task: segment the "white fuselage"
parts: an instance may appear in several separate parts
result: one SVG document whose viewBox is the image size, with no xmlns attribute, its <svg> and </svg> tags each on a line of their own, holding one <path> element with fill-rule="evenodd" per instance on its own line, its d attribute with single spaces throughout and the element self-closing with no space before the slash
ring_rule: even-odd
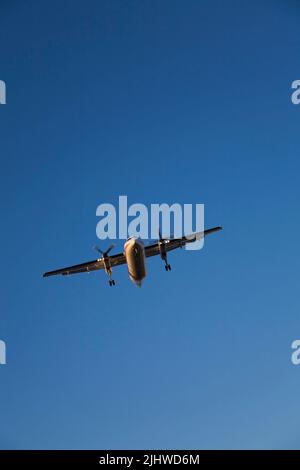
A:
<svg viewBox="0 0 300 470">
<path fill-rule="evenodd" d="M 134 283 L 140 287 L 143 280 L 146 276 L 145 255 L 144 245 L 142 241 L 138 239 L 134 238 L 130 238 L 125 242 L 124 247 L 124 252 L 127 264 L 129 276 Z"/>
</svg>

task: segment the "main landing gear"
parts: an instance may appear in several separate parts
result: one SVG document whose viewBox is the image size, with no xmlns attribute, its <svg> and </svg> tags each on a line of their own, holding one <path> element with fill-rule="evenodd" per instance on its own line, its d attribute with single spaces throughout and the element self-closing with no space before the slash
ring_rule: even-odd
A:
<svg viewBox="0 0 300 470">
<path fill-rule="evenodd" d="M 171 271 L 171 266 L 168 262 L 167 259 L 166 240 L 162 238 L 160 231 L 159 232 L 159 238 L 158 242 L 160 255 L 165 264 L 165 270 L 167 271 Z"/>
<path fill-rule="evenodd" d="M 109 277 L 109 286 L 115 286 L 115 282 L 112 278 L 112 270 L 111 266 L 110 257 L 108 256 L 109 252 L 113 249 L 115 245 L 113 244 L 104 252 L 98 248 L 99 247 L 94 246 L 94 249 L 99 252 L 102 256 L 102 259 L 104 264 L 104 268 L 106 273 Z"/>
<path fill-rule="evenodd" d="M 108 274 L 109 278 L 109 286 L 115 286 L 115 280 L 112 279 L 112 269 L 110 263 L 108 265 L 108 261 L 110 260 L 104 260 L 105 268 L 105 272 Z"/>
<path fill-rule="evenodd" d="M 167 263 L 167 260 L 165 260 L 165 270 L 167 271 L 171 271 L 171 265 Z"/>
</svg>

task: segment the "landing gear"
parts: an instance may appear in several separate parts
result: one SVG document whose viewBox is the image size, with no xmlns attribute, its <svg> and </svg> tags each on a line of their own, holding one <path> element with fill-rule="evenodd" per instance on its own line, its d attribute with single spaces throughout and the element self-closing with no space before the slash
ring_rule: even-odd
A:
<svg viewBox="0 0 300 470">
<path fill-rule="evenodd" d="M 158 241 L 160 255 L 165 264 L 165 270 L 167 271 L 171 271 L 171 265 L 168 263 L 167 258 L 166 240 L 165 240 L 162 238 L 160 232 L 159 235 L 160 237 Z"/>
<path fill-rule="evenodd" d="M 115 282 L 112 278 L 112 270 L 110 261 L 109 257 L 103 257 L 104 264 L 104 268 L 106 273 L 109 277 L 109 286 L 115 286 Z"/>
<path fill-rule="evenodd" d="M 94 249 L 99 252 L 103 256 L 97 261 L 103 261 L 104 267 L 106 273 L 109 277 L 109 286 L 115 286 L 115 282 L 112 278 L 112 269 L 111 265 L 110 258 L 108 255 L 110 251 L 114 248 L 114 244 L 112 244 L 104 253 L 102 250 L 95 246 Z"/>
<path fill-rule="evenodd" d="M 110 266 L 108 267 L 106 267 L 105 270 L 109 277 L 109 286 L 115 286 L 115 282 L 112 278 L 112 270 Z"/>
</svg>

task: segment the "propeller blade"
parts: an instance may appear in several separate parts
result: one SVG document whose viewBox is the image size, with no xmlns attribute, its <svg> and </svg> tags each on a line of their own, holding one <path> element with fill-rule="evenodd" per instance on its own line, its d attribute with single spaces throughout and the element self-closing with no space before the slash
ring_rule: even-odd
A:
<svg viewBox="0 0 300 470">
<path fill-rule="evenodd" d="M 93 248 L 95 251 L 103 255 L 103 252 L 98 246 L 94 245 Z"/>
<path fill-rule="evenodd" d="M 105 253 L 107 256 L 108 254 L 115 246 L 115 244 L 111 244 L 107 250 L 106 249 Z"/>
<path fill-rule="evenodd" d="M 98 246 L 94 245 L 93 248 L 93 249 L 99 253 L 104 257 L 108 255 L 111 250 L 115 247 L 115 244 L 111 244 L 107 250 L 105 251 L 101 250 Z"/>
<path fill-rule="evenodd" d="M 163 237 L 160 229 L 159 228 L 158 233 L 159 237 L 158 242 L 164 242 L 166 240 L 170 240 L 174 239 L 174 235 L 173 234 L 168 237 Z"/>
</svg>

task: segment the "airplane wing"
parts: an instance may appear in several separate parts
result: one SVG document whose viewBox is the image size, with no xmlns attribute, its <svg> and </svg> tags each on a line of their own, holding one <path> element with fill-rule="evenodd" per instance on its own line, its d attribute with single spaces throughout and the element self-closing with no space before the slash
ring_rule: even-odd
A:
<svg viewBox="0 0 300 470">
<path fill-rule="evenodd" d="M 187 243 L 191 243 L 204 237 L 212 233 L 222 230 L 222 227 L 216 227 L 192 234 L 189 236 L 184 236 L 181 238 L 168 239 L 164 239 L 164 246 L 167 252 L 168 252 L 177 248 L 185 246 Z M 158 241 L 157 243 L 149 245 L 145 247 L 145 253 L 146 257 L 154 256 L 160 254 L 160 249 Z"/>
<path fill-rule="evenodd" d="M 52 271 L 44 273 L 42 277 L 47 277 L 55 275 L 68 275 L 104 269 L 104 262 L 102 257 L 98 259 Z M 193 242 L 222 229 L 222 227 L 215 227 L 201 232 L 196 233 L 176 239 L 164 239 L 164 245 L 167 252 L 186 245 L 185 244 Z M 124 253 L 119 253 L 115 255 L 109 256 L 109 260 L 112 267 L 119 265 L 126 264 L 126 259 Z M 160 249 L 158 241 L 157 243 L 149 245 L 145 247 L 145 253 L 146 257 L 149 257 L 160 254 Z"/>
<path fill-rule="evenodd" d="M 60 269 L 44 273 L 42 277 L 46 277 L 60 274 L 63 275 L 67 275 L 80 273 L 93 271 L 97 270 L 104 269 L 104 265 L 103 258 L 100 258 L 95 260 L 76 265 Z M 118 253 L 118 254 L 110 256 L 109 259 L 112 267 L 126 263 L 125 257 L 123 253 Z"/>
</svg>

